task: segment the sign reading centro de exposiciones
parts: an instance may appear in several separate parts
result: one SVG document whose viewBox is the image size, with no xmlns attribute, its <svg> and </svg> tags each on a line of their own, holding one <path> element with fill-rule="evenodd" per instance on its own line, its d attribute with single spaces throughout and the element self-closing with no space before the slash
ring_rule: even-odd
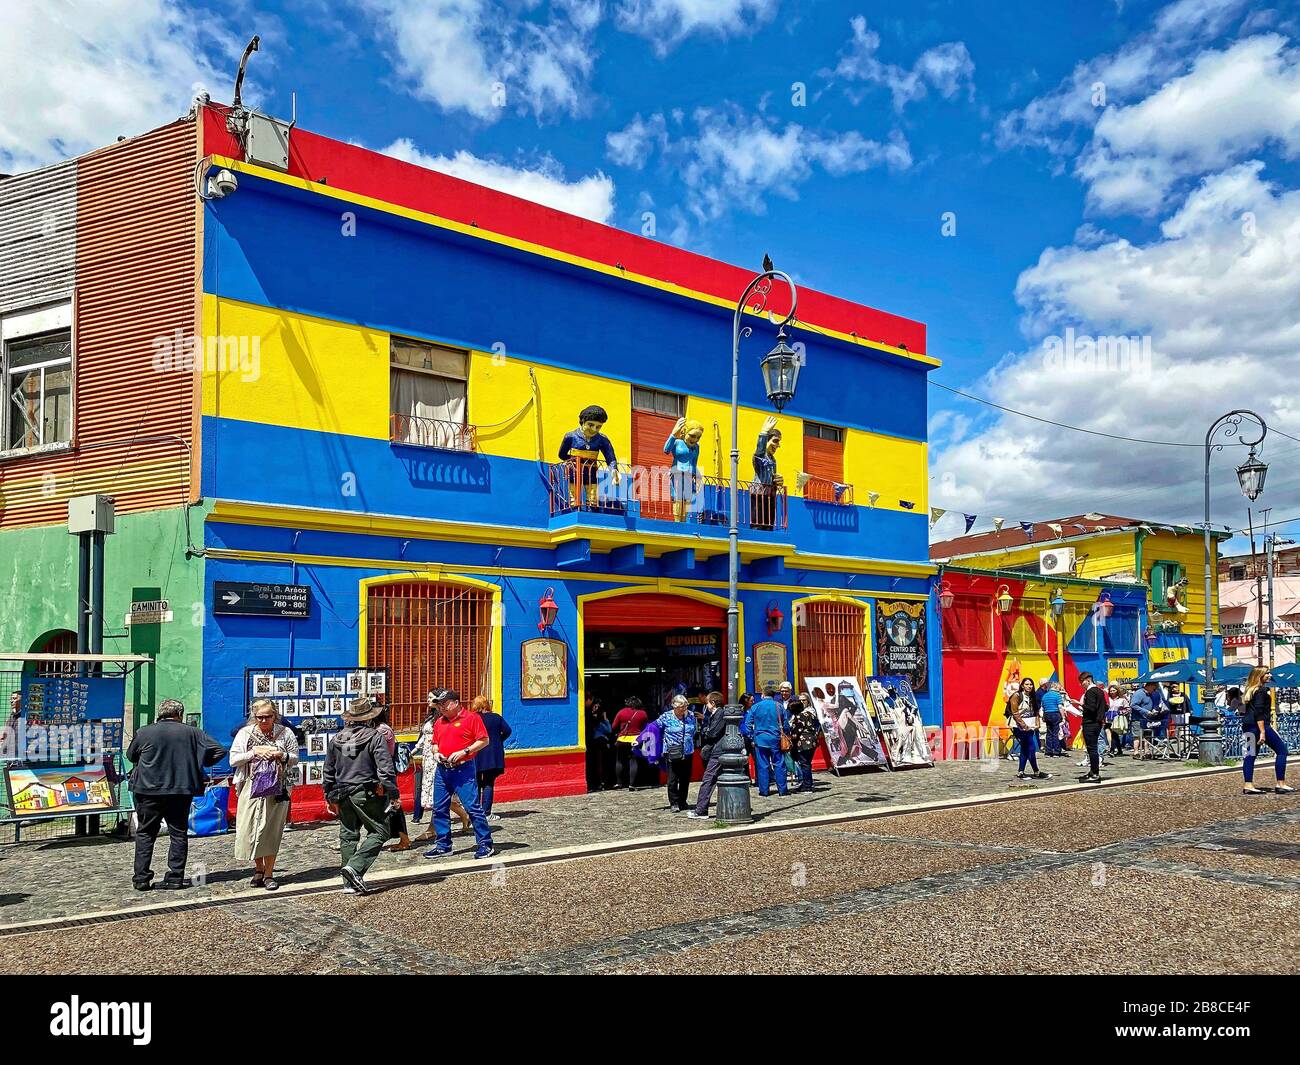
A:
<svg viewBox="0 0 1300 1065">
<path fill-rule="evenodd" d="M 311 613 L 312 599 L 310 586 L 215 581 L 213 593 L 213 613 L 219 615 L 265 616 L 288 618 L 308 618 Z"/>
</svg>

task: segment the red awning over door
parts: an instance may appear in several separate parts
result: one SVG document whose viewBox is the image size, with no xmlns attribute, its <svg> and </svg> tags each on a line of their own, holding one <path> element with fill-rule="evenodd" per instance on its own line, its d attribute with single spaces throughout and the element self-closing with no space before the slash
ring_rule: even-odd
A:
<svg viewBox="0 0 1300 1065">
<path fill-rule="evenodd" d="M 726 612 L 724 607 L 670 594 L 653 593 L 624 595 L 585 602 L 582 607 L 586 633 L 620 631 L 656 632 L 695 626 L 714 629 L 726 628 Z"/>
</svg>

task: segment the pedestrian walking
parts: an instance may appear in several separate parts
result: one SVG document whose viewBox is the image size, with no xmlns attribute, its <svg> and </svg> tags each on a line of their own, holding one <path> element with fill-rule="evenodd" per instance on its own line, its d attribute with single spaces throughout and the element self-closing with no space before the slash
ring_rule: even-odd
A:
<svg viewBox="0 0 1300 1065">
<path fill-rule="evenodd" d="M 706 708 L 699 729 L 700 752 L 704 767 L 695 806 L 688 811 L 688 817 L 695 819 L 707 817 L 709 805 L 721 769 L 719 745 L 726 729 L 726 717 L 724 705 L 724 698 L 720 692 L 714 691 L 707 695 L 705 704 Z"/>
<path fill-rule="evenodd" d="M 585 763 L 587 792 L 601 791 L 608 786 L 612 786 L 613 782 L 606 779 L 605 770 L 612 740 L 612 730 L 606 715 L 599 700 L 586 696 L 585 735 L 586 744 Z"/>
<path fill-rule="evenodd" d="M 481 695 L 474 698 L 471 709 L 482 720 L 489 742 L 475 757 L 475 771 L 480 801 L 485 815 L 490 822 L 499 821 L 501 816 L 493 813 L 495 782 L 504 774 L 506 766 L 505 742 L 512 734 L 512 730 L 501 715 L 495 712 L 490 699 Z"/>
<path fill-rule="evenodd" d="M 1272 672 L 1266 667 L 1256 667 L 1249 674 L 1243 698 L 1241 721 L 1243 741 L 1243 793 L 1252 795 L 1264 793 L 1265 789 L 1257 788 L 1253 782 L 1254 767 L 1259 748 L 1266 742 L 1275 755 L 1276 793 L 1292 793 L 1295 789 L 1285 784 L 1288 748 L 1273 726 L 1274 712 L 1273 692 L 1268 688 L 1272 681 Z"/>
<path fill-rule="evenodd" d="M 440 714 L 433 724 L 431 754 L 434 768 L 432 812 L 435 846 L 423 853 L 425 858 L 439 858 L 452 853 L 449 811 L 453 795 L 459 797 L 467 812 L 476 836 L 475 859 L 487 859 L 495 854 L 491 830 L 480 802 L 474 760 L 476 755 L 488 745 L 488 735 L 482 719 L 476 714 L 462 707 L 456 690 L 438 689 L 429 696 Z"/>
<path fill-rule="evenodd" d="M 614 718 L 612 724 L 616 765 L 615 788 L 625 788 L 629 791 L 636 791 L 642 778 L 641 761 L 634 751 L 634 746 L 638 737 L 648 721 L 648 716 L 643 707 L 641 700 L 635 696 L 629 696 Z"/>
<path fill-rule="evenodd" d="M 1036 758 L 1039 721 L 1039 697 L 1032 678 L 1024 677 L 1019 686 L 1008 699 L 1006 712 L 1019 746 L 1019 760 L 1018 779 L 1025 779 L 1031 776 L 1037 779 L 1047 779 L 1050 775 L 1040 770 Z M 1026 773 L 1027 764 L 1033 773 Z"/>
<path fill-rule="evenodd" d="M 818 716 L 811 704 L 811 696 L 802 692 L 799 698 L 790 702 L 790 723 L 789 728 L 792 751 L 798 771 L 798 784 L 796 791 L 813 792 L 813 773 L 812 764 L 821 732 L 821 728 Z"/>
<path fill-rule="evenodd" d="M 232 744 L 229 757 L 237 799 L 235 854 L 240 861 L 253 861 L 255 871 L 249 885 L 273 891 L 279 886 L 274 877 L 274 868 L 290 809 L 289 774 L 299 761 L 299 746 L 294 730 L 281 723 L 275 703 L 269 699 L 258 699 L 252 703 L 250 721 L 238 732 Z"/>
<path fill-rule="evenodd" d="M 204 793 L 206 785 L 204 770 L 226 757 L 227 750 L 200 729 L 183 723 L 184 705 L 179 700 L 166 699 L 159 706 L 156 722 L 138 729 L 125 755 L 134 764 L 129 777 L 134 795 L 137 820 L 133 881 L 136 890 L 148 890 L 153 886 L 152 855 L 162 822 L 166 821 L 169 837 L 168 870 L 159 886 L 165 889 L 183 889 L 191 886 L 184 873 L 188 854 L 188 819 L 193 798 Z"/>
<path fill-rule="evenodd" d="M 752 741 L 757 786 L 760 796 L 766 797 L 770 794 L 771 781 L 775 778 L 778 795 L 787 795 L 787 777 L 784 754 L 789 745 L 788 718 L 785 710 L 776 701 L 777 687 L 770 682 L 763 687 L 763 697 L 752 704 L 746 713 L 742 725 L 742 732 Z"/>
<path fill-rule="evenodd" d="M 1091 673 L 1079 673 L 1079 683 L 1084 689 L 1082 704 L 1082 720 L 1081 727 L 1089 762 L 1088 772 L 1080 778 L 1080 782 L 1100 783 L 1100 742 L 1106 720 L 1107 706 L 1106 696 L 1102 688 L 1096 684 Z"/>
<path fill-rule="evenodd" d="M 688 795 L 694 751 L 697 725 L 695 716 L 690 710 L 689 701 L 685 695 L 679 694 L 673 697 L 670 709 L 659 716 L 658 722 L 662 730 L 663 746 L 663 759 L 667 762 L 668 776 L 667 785 L 668 807 L 673 813 L 686 813 L 688 808 Z"/>
<path fill-rule="evenodd" d="M 409 850 L 412 844 L 401 799 L 400 787 L 395 791 L 389 806 L 389 838 L 396 838 L 398 842 L 388 849 L 394 852 Z M 389 720 L 389 710 L 387 706 L 379 706 L 379 713 L 374 722 L 375 727 L 382 737 L 393 761 L 396 776 L 396 761 L 397 743 L 396 734 Z"/>
<path fill-rule="evenodd" d="M 400 803 L 393 760 L 383 736 L 375 725 L 382 709 L 365 696 L 359 696 L 344 713 L 344 727 L 329 744 L 323 768 L 323 788 L 329 810 L 339 819 L 341 871 L 346 891 L 362 895 L 370 893 L 364 877 L 390 837 L 391 827 L 389 816 L 393 802 Z"/>
</svg>

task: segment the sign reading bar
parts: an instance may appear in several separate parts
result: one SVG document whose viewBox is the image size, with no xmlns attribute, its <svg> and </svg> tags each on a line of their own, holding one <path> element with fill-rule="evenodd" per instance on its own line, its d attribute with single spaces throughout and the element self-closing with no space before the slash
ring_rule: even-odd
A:
<svg viewBox="0 0 1300 1065">
<path fill-rule="evenodd" d="M 288 618 L 308 618 L 311 612 L 312 599 L 310 586 L 216 581 L 214 585 L 213 612 L 218 615 L 264 616 Z"/>
</svg>

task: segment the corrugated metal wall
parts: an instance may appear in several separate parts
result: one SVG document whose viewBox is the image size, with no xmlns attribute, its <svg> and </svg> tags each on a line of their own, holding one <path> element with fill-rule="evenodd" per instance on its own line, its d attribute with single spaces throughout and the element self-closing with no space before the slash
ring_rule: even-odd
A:
<svg viewBox="0 0 1300 1065">
<path fill-rule="evenodd" d="M 178 505 L 192 497 L 190 456 L 196 408 L 196 375 L 183 365 L 159 371 L 154 362 L 161 345 L 192 344 L 197 323 L 197 203 L 191 179 L 197 151 L 195 123 L 185 120 L 83 156 L 67 169 L 75 176 L 74 449 L 62 452 L 0 461 L 0 528 L 66 521 L 67 498 L 98 491 L 115 496 L 119 514 Z"/>
<path fill-rule="evenodd" d="M 75 223 L 77 163 L 73 160 L 0 181 L 0 313 L 69 299 L 73 290 L 76 235 Z"/>
</svg>

